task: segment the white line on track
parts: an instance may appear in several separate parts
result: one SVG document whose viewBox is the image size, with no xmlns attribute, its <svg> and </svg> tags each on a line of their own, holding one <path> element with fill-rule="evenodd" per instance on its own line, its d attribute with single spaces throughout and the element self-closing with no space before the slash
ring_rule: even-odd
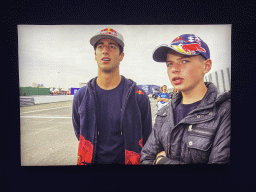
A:
<svg viewBox="0 0 256 192">
<path fill-rule="evenodd" d="M 68 105 L 70 106 L 65 106 L 61 107 L 51 108 L 39 110 L 32 111 L 24 112 L 19 113 L 21 114 L 27 113 L 38 112 L 43 111 L 56 109 L 68 107 L 71 107 L 73 105 Z"/>
<path fill-rule="evenodd" d="M 65 116 L 20 116 L 20 118 L 67 118 L 71 119 L 73 117 L 67 116 L 69 117 Z"/>
</svg>

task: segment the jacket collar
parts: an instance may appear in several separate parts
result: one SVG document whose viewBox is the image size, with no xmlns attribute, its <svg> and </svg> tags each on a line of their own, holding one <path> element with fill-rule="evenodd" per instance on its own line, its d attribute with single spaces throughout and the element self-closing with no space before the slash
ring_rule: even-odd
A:
<svg viewBox="0 0 256 192">
<path fill-rule="evenodd" d="M 208 88 L 206 93 L 205 95 L 198 106 L 199 109 L 205 108 L 214 105 L 217 95 L 218 92 L 216 87 L 213 83 L 209 82 L 205 82 L 206 87 Z M 180 92 L 176 93 L 173 96 L 172 102 L 171 102 L 174 109 L 175 109 L 180 102 L 181 102 L 182 98 L 182 93 Z"/>
<path fill-rule="evenodd" d="M 192 115 L 190 115 L 186 117 L 178 123 L 195 123 L 200 122 L 207 121 L 213 118 L 214 118 L 216 112 L 215 109 L 215 104 L 225 102 L 223 101 L 231 100 L 231 92 L 227 92 L 223 93 L 222 94 L 218 93 L 216 86 L 213 83 L 209 82 L 205 82 L 205 84 L 208 89 L 205 95 L 200 103 L 197 108 L 190 113 Z M 174 94 L 172 100 L 166 105 L 159 110 L 156 114 L 157 115 L 164 117 L 168 115 L 172 117 L 173 117 L 173 112 L 175 111 L 170 109 L 175 109 L 182 99 L 182 95 L 181 92 L 179 92 Z M 205 109 L 211 109 L 209 110 L 203 110 Z"/>
<path fill-rule="evenodd" d="M 134 81 L 126 79 L 125 77 L 121 75 L 122 79 L 124 79 L 124 85 L 123 100 L 123 105 L 125 102 L 125 100 L 129 94 L 129 93 L 132 89 L 133 88 L 135 87 L 136 83 Z M 88 91 L 89 93 L 94 95 L 95 97 L 96 93 L 95 95 L 96 87 L 96 82 L 97 84 L 96 79 L 99 77 L 96 77 L 92 79 L 88 82 Z"/>
<path fill-rule="evenodd" d="M 121 75 L 122 79 L 124 79 L 125 83 L 124 82 L 124 87 L 125 89 L 123 90 L 126 90 L 130 88 L 132 86 L 136 85 L 136 83 L 134 81 L 126 79 L 125 77 Z M 96 77 L 91 79 L 88 83 L 88 87 L 89 91 L 95 91 L 96 89 L 96 83 L 97 83 L 96 81 L 98 77 L 98 76 Z"/>
</svg>

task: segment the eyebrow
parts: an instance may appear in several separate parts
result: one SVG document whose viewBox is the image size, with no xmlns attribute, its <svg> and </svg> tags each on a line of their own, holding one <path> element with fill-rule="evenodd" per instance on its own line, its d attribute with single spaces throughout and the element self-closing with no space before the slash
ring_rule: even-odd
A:
<svg viewBox="0 0 256 192">
<path fill-rule="evenodd" d="M 186 55 L 182 56 L 176 60 L 180 60 L 186 58 L 190 58 L 194 56 L 197 56 L 195 55 Z M 168 60 L 165 62 L 171 62 L 173 61 L 168 61 Z"/>
<path fill-rule="evenodd" d="M 119 46 L 116 44 L 111 42 L 108 44 L 113 45 Z M 103 44 L 105 43 L 102 42 L 100 42 L 96 45 Z"/>
</svg>

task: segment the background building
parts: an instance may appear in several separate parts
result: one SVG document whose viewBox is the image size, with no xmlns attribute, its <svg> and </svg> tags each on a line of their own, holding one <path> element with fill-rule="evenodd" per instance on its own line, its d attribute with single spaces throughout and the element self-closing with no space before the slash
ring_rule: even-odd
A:
<svg viewBox="0 0 256 192">
<path fill-rule="evenodd" d="M 226 68 L 210 73 L 209 74 L 205 76 L 205 82 L 210 82 L 214 83 L 220 92 L 230 91 L 231 89 L 231 70 L 229 66 L 228 68 Z"/>
</svg>

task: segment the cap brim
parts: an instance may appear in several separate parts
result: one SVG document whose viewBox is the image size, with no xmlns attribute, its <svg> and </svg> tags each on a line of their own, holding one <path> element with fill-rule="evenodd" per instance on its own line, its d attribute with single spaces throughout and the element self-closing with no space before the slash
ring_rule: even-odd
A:
<svg viewBox="0 0 256 192">
<path fill-rule="evenodd" d="M 186 55 L 198 55 L 201 53 L 193 54 L 187 54 L 179 51 L 175 49 L 170 47 L 167 45 L 162 45 L 157 48 L 156 49 L 153 53 L 153 60 L 155 60 L 157 62 L 166 62 L 167 58 L 167 53 L 171 50 L 172 50 L 181 54 Z"/>
<path fill-rule="evenodd" d="M 96 35 L 91 38 L 90 40 L 90 44 L 93 46 L 101 39 L 105 38 L 114 40 L 115 41 L 123 47 L 124 47 L 124 43 L 120 40 L 117 38 L 113 36 L 101 34 L 100 35 Z"/>
<path fill-rule="evenodd" d="M 167 45 L 162 45 L 158 47 L 158 49 L 157 47 L 153 53 L 153 60 L 157 62 L 166 62 L 167 56 L 168 51 L 173 50 Z"/>
</svg>

